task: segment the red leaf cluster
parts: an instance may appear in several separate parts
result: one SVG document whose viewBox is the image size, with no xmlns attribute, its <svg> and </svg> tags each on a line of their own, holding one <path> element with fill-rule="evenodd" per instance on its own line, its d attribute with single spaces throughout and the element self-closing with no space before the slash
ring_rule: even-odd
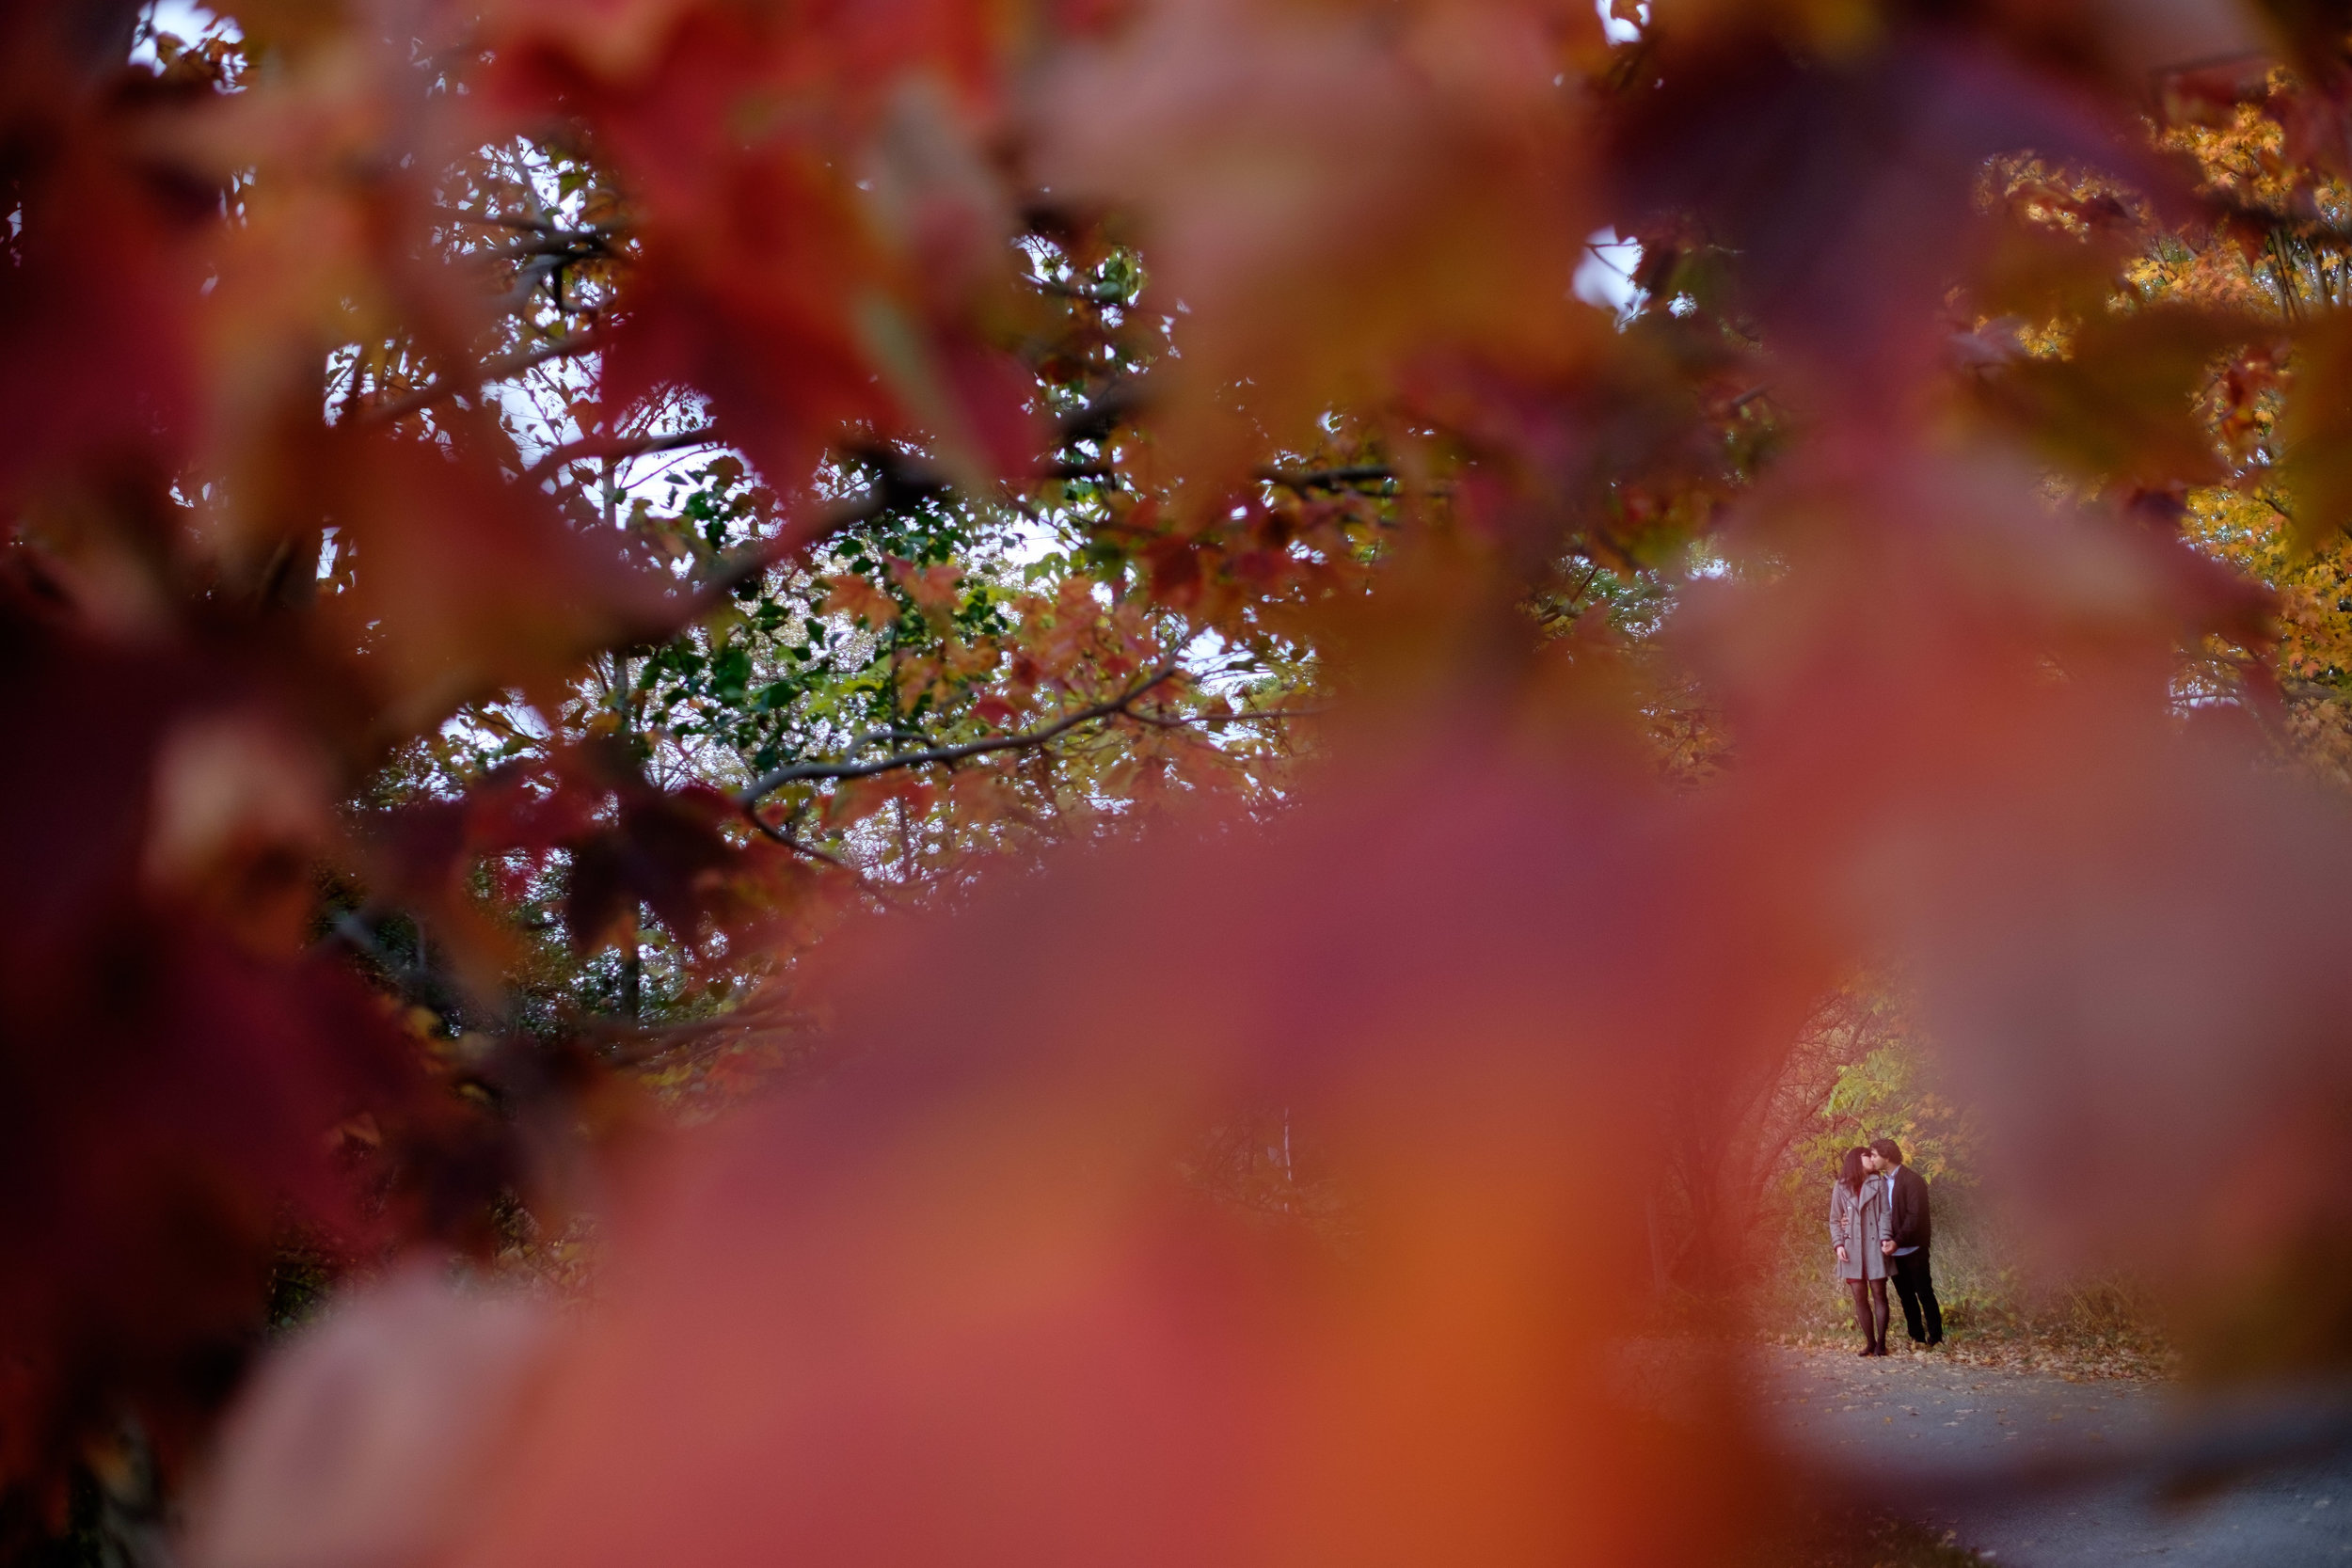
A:
<svg viewBox="0 0 2352 1568">
<path fill-rule="evenodd" d="M 923 433 L 965 465 L 1024 473 L 1037 462 L 1042 434 L 1029 418 L 1030 378 L 989 339 L 990 296 L 1009 274 L 1011 214 L 986 167 L 978 133 L 996 106 L 1010 26 L 992 7 L 953 0 L 755 7 L 654 0 L 605 16 L 531 2 L 491 7 L 485 39 L 501 60 L 495 92 L 521 124 L 557 114 L 578 122 L 622 175 L 638 205 L 640 264 L 650 284 L 619 324 L 610 393 L 626 398 L 671 382 L 694 386 L 768 472 L 800 475 L 850 426 L 884 437 Z"/>
<path fill-rule="evenodd" d="M 0 1242 L 26 1261 L 0 1288 L 0 1335 L 8 1343 L 0 1470 L 14 1479 L 48 1473 L 57 1453 L 138 1410 L 168 1454 L 227 1393 L 268 1281 L 267 1252 L 292 1201 L 302 1217 L 359 1240 L 368 1228 L 331 1132 L 352 1117 L 372 1113 L 395 1122 L 417 1101 L 423 1081 L 387 1006 L 329 956 L 299 946 L 326 808 L 298 716 L 257 698 L 245 672 L 207 648 L 123 648 L 81 632 L 31 585 L 12 580 L 0 606 L 0 657 L 17 738 L 4 792 L 12 828 L 0 850 L 0 891 L 12 911 L 0 943 Z"/>
</svg>

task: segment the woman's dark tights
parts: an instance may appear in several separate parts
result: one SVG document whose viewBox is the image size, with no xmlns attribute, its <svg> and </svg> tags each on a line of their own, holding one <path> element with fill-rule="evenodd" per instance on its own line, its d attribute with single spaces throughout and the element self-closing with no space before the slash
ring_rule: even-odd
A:
<svg viewBox="0 0 2352 1568">
<path fill-rule="evenodd" d="M 1847 1281 L 1852 1296 L 1856 1326 L 1864 1333 L 1868 1349 L 1884 1352 L 1889 1318 L 1886 1280 L 1881 1279 L 1851 1279 Z"/>
</svg>

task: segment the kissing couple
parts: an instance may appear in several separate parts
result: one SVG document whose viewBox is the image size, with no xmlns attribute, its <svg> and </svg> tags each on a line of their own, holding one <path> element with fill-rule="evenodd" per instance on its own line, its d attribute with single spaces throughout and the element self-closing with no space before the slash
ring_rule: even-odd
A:
<svg viewBox="0 0 2352 1568">
<path fill-rule="evenodd" d="M 1846 1152 L 1831 1192 L 1829 1232 L 1840 1275 L 1851 1293 L 1855 1321 L 1866 1341 L 1862 1356 L 1885 1356 L 1889 1317 L 1887 1281 L 1893 1279 L 1911 1339 L 1930 1349 L 1942 1343 L 1942 1317 L 1931 1278 L 1930 1247 L 1932 1234 L 1927 1180 L 1904 1164 L 1903 1152 L 1892 1139 L 1883 1137 Z"/>
</svg>

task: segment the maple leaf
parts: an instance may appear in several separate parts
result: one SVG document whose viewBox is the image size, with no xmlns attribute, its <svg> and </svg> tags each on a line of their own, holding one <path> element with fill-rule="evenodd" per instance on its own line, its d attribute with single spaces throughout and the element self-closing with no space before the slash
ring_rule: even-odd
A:
<svg viewBox="0 0 2352 1568">
<path fill-rule="evenodd" d="M 822 615 L 847 614 L 854 620 L 878 627 L 887 627 L 898 619 L 900 611 L 898 602 L 869 580 L 855 574 L 844 573 L 830 576 L 822 579 L 827 592 L 817 610 Z"/>
<path fill-rule="evenodd" d="M 885 563 L 891 578 L 914 603 L 917 610 L 938 621 L 951 616 L 961 603 L 962 569 L 952 562 L 927 566 L 891 557 Z"/>
<path fill-rule="evenodd" d="M 739 815 L 733 804 L 712 791 L 674 794 L 629 783 L 622 787 L 614 824 L 571 841 L 571 879 L 564 905 L 564 922 L 577 948 L 592 951 L 616 939 L 633 942 L 638 905 L 647 905 L 676 937 L 690 944 L 699 940 L 724 874 L 738 857 L 717 825 Z"/>
</svg>

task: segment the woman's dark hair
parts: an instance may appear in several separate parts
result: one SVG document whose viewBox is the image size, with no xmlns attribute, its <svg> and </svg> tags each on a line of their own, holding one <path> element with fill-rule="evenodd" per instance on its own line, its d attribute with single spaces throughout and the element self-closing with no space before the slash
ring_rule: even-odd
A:
<svg viewBox="0 0 2352 1568">
<path fill-rule="evenodd" d="M 1855 1196 L 1859 1196 L 1865 1173 L 1863 1161 L 1866 1150 L 1859 1147 L 1849 1149 L 1845 1154 L 1837 1180 Z"/>
</svg>

